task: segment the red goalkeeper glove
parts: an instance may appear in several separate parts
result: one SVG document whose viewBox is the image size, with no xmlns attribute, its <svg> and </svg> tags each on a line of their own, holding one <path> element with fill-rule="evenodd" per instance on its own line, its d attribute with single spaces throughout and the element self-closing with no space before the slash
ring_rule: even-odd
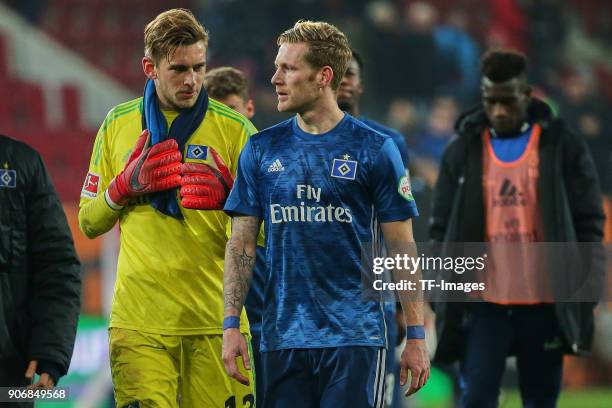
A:
<svg viewBox="0 0 612 408">
<path fill-rule="evenodd" d="M 204 210 L 222 210 L 233 185 L 233 178 L 227 166 L 223 160 L 213 148 L 209 147 L 209 152 L 212 156 L 214 160 L 214 165 L 194 163 L 186 163 L 182 164 L 182 173 L 180 194 L 181 196 L 181 204 L 184 208 Z"/>
<path fill-rule="evenodd" d="M 140 136 L 123 170 L 111 182 L 106 192 L 107 201 L 111 207 L 116 208 L 126 205 L 131 198 L 141 195 L 178 187 L 181 179 L 180 172 L 182 156 L 177 143 L 173 138 L 149 147 L 149 130 L 144 130 Z"/>
</svg>

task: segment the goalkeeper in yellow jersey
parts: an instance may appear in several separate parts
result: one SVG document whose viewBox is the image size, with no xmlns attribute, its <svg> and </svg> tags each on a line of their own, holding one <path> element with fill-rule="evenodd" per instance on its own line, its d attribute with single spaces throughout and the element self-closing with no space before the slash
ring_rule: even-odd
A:
<svg viewBox="0 0 612 408">
<path fill-rule="evenodd" d="M 249 355 L 242 358 L 239 364 L 249 382 L 247 386 L 232 380 L 226 375 L 221 356 L 223 309 L 223 261 L 228 219 L 221 210 L 232 185 L 240 152 L 248 137 L 257 131 L 245 117 L 209 98 L 202 85 L 206 67 L 207 32 L 188 10 L 173 9 L 159 15 L 145 27 L 145 56 L 141 62 L 147 79 L 143 97 L 117 106 L 110 111 L 97 134 L 89 169 L 81 194 L 79 217 L 80 228 L 88 237 L 93 238 L 108 231 L 119 220 L 121 238 L 117 277 L 110 321 L 109 337 L 111 365 L 117 407 L 218 407 L 254 405 L 253 378 Z M 241 331 L 249 336 L 247 318 L 243 315 Z"/>
</svg>

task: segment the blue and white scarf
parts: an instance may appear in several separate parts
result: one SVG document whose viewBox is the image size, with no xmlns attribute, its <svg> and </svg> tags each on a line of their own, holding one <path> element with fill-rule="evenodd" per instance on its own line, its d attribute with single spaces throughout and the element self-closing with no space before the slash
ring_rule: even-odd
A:
<svg viewBox="0 0 612 408">
<path fill-rule="evenodd" d="M 162 142 L 169 139 L 175 139 L 179 146 L 179 151 L 184 152 L 186 142 L 197 129 L 203 121 L 207 111 L 208 105 L 208 95 L 203 87 L 193 107 L 181 110 L 178 116 L 173 122 L 169 130 L 166 119 L 160 109 L 155 87 L 154 82 L 150 79 L 145 83 L 143 102 L 142 128 L 149 130 L 152 145 Z M 151 206 L 164 214 L 168 215 L 180 220 L 184 219 L 177 200 L 177 189 L 151 193 Z"/>
</svg>

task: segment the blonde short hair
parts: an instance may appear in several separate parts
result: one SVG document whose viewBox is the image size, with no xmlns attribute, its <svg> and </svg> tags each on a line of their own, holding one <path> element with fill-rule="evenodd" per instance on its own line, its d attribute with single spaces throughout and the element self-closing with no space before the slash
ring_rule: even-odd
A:
<svg viewBox="0 0 612 408">
<path fill-rule="evenodd" d="M 279 46 L 285 43 L 306 43 L 308 46 L 308 51 L 305 56 L 305 60 L 315 68 L 320 68 L 327 65 L 331 67 L 334 75 L 331 84 L 333 91 L 339 87 L 352 55 L 351 48 L 345 34 L 333 25 L 325 22 L 316 22 L 300 20 L 291 28 L 285 31 L 278 37 L 277 42 Z"/>
<path fill-rule="evenodd" d="M 144 34 L 144 55 L 152 59 L 156 65 L 164 57 L 169 59 L 172 54 L 179 46 L 195 44 L 200 41 L 204 41 L 204 46 L 208 47 L 208 32 L 197 20 L 190 10 L 178 8 L 165 11 L 160 14 L 145 27 Z"/>
</svg>

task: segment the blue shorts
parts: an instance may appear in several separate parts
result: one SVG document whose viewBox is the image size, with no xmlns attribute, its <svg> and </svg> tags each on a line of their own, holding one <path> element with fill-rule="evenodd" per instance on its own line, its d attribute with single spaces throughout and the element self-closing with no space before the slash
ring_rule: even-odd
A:
<svg viewBox="0 0 612 408">
<path fill-rule="evenodd" d="M 267 408 L 313 408 L 317 407 L 328 408 L 382 408 L 384 403 L 386 349 L 377 347 L 339 347 L 335 348 L 305 349 L 288 349 L 262 353 L 264 397 L 262 407 Z"/>
</svg>

